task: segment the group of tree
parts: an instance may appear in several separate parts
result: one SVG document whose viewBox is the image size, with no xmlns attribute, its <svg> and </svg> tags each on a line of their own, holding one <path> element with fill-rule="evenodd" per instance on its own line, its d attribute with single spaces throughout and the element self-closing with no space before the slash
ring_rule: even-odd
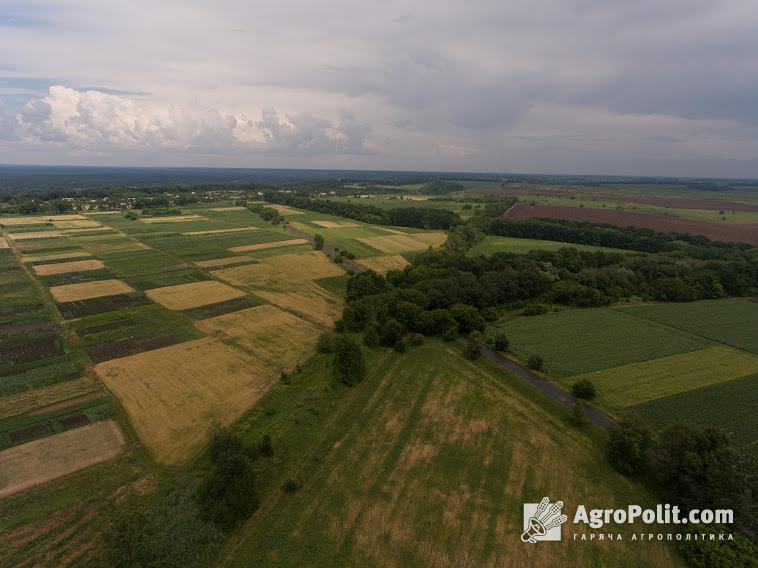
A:
<svg viewBox="0 0 758 568">
<path fill-rule="evenodd" d="M 259 203 L 254 204 L 248 204 L 246 208 L 256 213 L 265 221 L 267 221 L 275 225 L 281 224 L 284 220 L 284 219 L 275 208 L 267 207 Z"/>
<path fill-rule="evenodd" d="M 265 201 L 318 212 L 346 217 L 367 223 L 428 229 L 445 230 L 461 222 L 460 216 L 450 210 L 419 207 L 397 208 L 384 209 L 369 205 L 343 202 L 328 198 L 313 198 L 294 193 L 274 192 L 268 192 L 264 194 Z"/>
</svg>

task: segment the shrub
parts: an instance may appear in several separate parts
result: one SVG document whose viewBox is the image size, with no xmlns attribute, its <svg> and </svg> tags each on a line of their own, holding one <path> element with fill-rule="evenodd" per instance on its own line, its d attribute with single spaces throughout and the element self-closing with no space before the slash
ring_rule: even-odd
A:
<svg viewBox="0 0 758 568">
<path fill-rule="evenodd" d="M 315 235 L 314 236 L 314 245 L 317 250 L 319 250 L 323 249 L 324 245 L 324 238 L 321 234 L 317 234 Z"/>
<path fill-rule="evenodd" d="M 544 363 L 543 358 L 537 354 L 530 356 L 528 363 L 528 367 L 534 370 L 538 370 L 538 371 L 543 369 Z"/>
<path fill-rule="evenodd" d="M 531 316 L 540 315 L 548 312 L 548 307 L 543 304 L 530 304 L 522 311 L 522 315 L 527 316 Z"/>
<path fill-rule="evenodd" d="M 596 388 L 594 384 L 591 380 L 587 379 L 582 379 L 577 382 L 573 385 L 572 390 L 574 396 L 580 399 L 592 400 L 596 395 Z"/>
<path fill-rule="evenodd" d="M 133 211 L 129 211 L 124 214 L 124 218 L 128 220 L 137 220 L 138 218 L 138 214 Z"/>
<path fill-rule="evenodd" d="M 580 428 L 584 426 L 587 422 L 585 414 L 584 402 L 581 400 L 577 400 L 572 411 L 571 422 L 575 427 Z"/>
<path fill-rule="evenodd" d="M 501 352 L 507 352 L 509 347 L 509 341 L 506 336 L 504 332 L 498 330 L 494 335 L 492 343 L 495 350 Z"/>
<path fill-rule="evenodd" d="M 264 434 L 262 437 L 261 442 L 258 449 L 258 453 L 263 456 L 273 456 L 274 452 L 271 438 L 269 434 Z"/>
<path fill-rule="evenodd" d="M 376 326 L 372 325 L 367 328 L 363 341 L 365 346 L 372 348 L 379 346 L 380 342 L 380 336 Z"/>
<path fill-rule="evenodd" d="M 413 346 L 420 346 L 424 344 L 424 337 L 422 334 L 418 333 L 414 333 L 410 335 L 409 339 L 409 343 Z"/>
<path fill-rule="evenodd" d="M 453 324 L 448 326 L 443 330 L 442 335 L 443 339 L 447 341 L 452 341 L 456 340 L 459 335 L 458 325 Z"/>
<path fill-rule="evenodd" d="M 394 350 L 398 352 L 403 353 L 407 351 L 407 344 L 401 339 L 394 344 Z"/>
<path fill-rule="evenodd" d="M 365 364 L 360 346 L 353 340 L 344 336 L 339 336 L 335 344 L 333 362 L 332 366 L 333 374 L 336 380 L 348 386 L 353 386 L 357 384 L 365 377 L 366 371 Z"/>
<path fill-rule="evenodd" d="M 334 351 L 335 343 L 337 339 L 337 335 L 331 331 L 326 331 L 321 334 L 318 338 L 316 348 L 319 353 L 331 353 Z"/>
<path fill-rule="evenodd" d="M 283 487 L 284 491 L 288 493 L 293 493 L 299 490 L 301 486 L 296 480 L 290 478 L 285 481 Z"/>
<path fill-rule="evenodd" d="M 385 346 L 393 346 L 402 338 L 405 333 L 405 329 L 401 323 L 394 319 L 389 319 L 383 325 L 380 332 L 380 343 Z"/>
<path fill-rule="evenodd" d="M 652 458 L 655 442 L 652 432 L 646 426 L 635 420 L 627 419 L 613 426 L 610 430 L 607 451 L 608 460 L 612 467 L 624 475 L 635 475 L 647 470 Z"/>
<path fill-rule="evenodd" d="M 333 257 L 333 261 L 338 264 L 340 264 L 342 263 L 344 259 L 342 255 L 341 254 L 337 254 L 337 255 Z"/>
<path fill-rule="evenodd" d="M 483 343 L 482 335 L 477 331 L 472 331 L 468 336 L 464 353 L 467 359 L 472 360 L 478 359 L 481 355 L 481 351 Z"/>
<path fill-rule="evenodd" d="M 492 307 L 488 307 L 483 309 L 481 313 L 482 317 L 488 322 L 492 322 L 498 320 L 498 312 L 496 308 Z"/>
</svg>

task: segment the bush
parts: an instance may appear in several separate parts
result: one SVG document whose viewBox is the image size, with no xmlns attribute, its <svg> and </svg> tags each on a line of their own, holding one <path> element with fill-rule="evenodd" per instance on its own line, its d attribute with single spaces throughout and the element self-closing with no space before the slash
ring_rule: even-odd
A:
<svg viewBox="0 0 758 568">
<path fill-rule="evenodd" d="M 492 322 L 498 320 L 498 312 L 496 308 L 492 307 L 488 307 L 483 309 L 481 313 L 482 317 L 488 322 Z"/>
<path fill-rule="evenodd" d="M 420 346 L 424 344 L 424 337 L 422 334 L 418 333 L 414 333 L 410 335 L 409 339 L 409 343 L 413 346 Z"/>
<path fill-rule="evenodd" d="M 128 220 L 137 220 L 138 218 L 138 214 L 133 211 L 129 211 L 124 214 L 124 218 Z"/>
<path fill-rule="evenodd" d="M 494 349 L 499 352 L 507 352 L 509 347 L 509 341 L 503 331 L 497 331 L 494 336 L 492 342 Z"/>
<path fill-rule="evenodd" d="M 398 352 L 403 353 L 407 351 L 407 344 L 401 339 L 396 342 L 394 346 L 394 350 Z"/>
<path fill-rule="evenodd" d="M 483 343 L 482 335 L 477 331 L 472 331 L 468 336 L 464 353 L 466 358 L 470 360 L 478 359 L 481 355 L 481 351 Z"/>
<path fill-rule="evenodd" d="M 316 348 L 319 353 L 331 353 L 334 351 L 335 345 L 337 339 L 337 335 L 331 331 L 326 331 L 321 334 L 318 338 Z"/>
<path fill-rule="evenodd" d="M 367 328 L 363 341 L 365 346 L 372 348 L 379 346 L 380 342 L 380 336 L 376 326 L 372 325 Z"/>
<path fill-rule="evenodd" d="M 580 399 L 591 400 L 596 396 L 596 388 L 594 384 L 591 380 L 587 379 L 582 379 L 577 382 L 573 385 L 572 390 L 574 396 Z"/>
<path fill-rule="evenodd" d="M 530 304 L 522 311 L 522 315 L 527 316 L 531 316 L 540 315 L 548 312 L 548 307 L 543 304 Z"/>
<path fill-rule="evenodd" d="M 453 341 L 457 339 L 459 335 L 458 325 L 453 324 L 448 326 L 444 329 L 442 334 L 442 338 L 447 341 Z"/>
<path fill-rule="evenodd" d="M 333 261 L 338 264 L 342 264 L 342 263 L 344 260 L 343 256 L 341 254 L 337 254 L 337 255 L 333 257 Z"/>
<path fill-rule="evenodd" d="M 336 380 L 348 386 L 353 386 L 357 384 L 364 378 L 366 373 L 365 364 L 360 346 L 353 340 L 345 336 L 339 336 L 335 344 L 332 368 L 333 374 Z"/>
<path fill-rule="evenodd" d="M 528 361 L 528 368 L 539 371 L 543 369 L 544 363 L 543 358 L 538 355 L 531 355 Z"/>
<path fill-rule="evenodd" d="M 405 334 L 405 329 L 401 323 L 394 319 L 389 319 L 383 325 L 380 332 L 380 342 L 382 345 L 390 347 L 395 345 Z"/>
<path fill-rule="evenodd" d="M 613 468 L 625 475 L 635 475 L 647 470 L 652 460 L 655 442 L 652 432 L 643 424 L 635 420 L 626 419 L 610 428 L 607 455 L 609 462 Z"/>
<path fill-rule="evenodd" d="M 274 451 L 271 438 L 269 434 L 264 434 L 262 437 L 261 442 L 258 449 L 258 453 L 263 456 L 267 456 L 268 457 L 273 455 Z"/>
<path fill-rule="evenodd" d="M 318 234 L 314 235 L 314 245 L 317 250 L 319 250 L 323 249 L 325 241 L 324 242 L 324 238 L 321 234 Z"/>
<path fill-rule="evenodd" d="M 288 493 L 293 493 L 299 490 L 301 486 L 296 480 L 290 478 L 286 480 L 283 486 L 284 491 Z"/>
<path fill-rule="evenodd" d="M 580 428 L 584 426 L 587 422 L 585 414 L 584 402 L 581 400 L 577 400 L 572 411 L 571 422 L 575 427 Z"/>
</svg>

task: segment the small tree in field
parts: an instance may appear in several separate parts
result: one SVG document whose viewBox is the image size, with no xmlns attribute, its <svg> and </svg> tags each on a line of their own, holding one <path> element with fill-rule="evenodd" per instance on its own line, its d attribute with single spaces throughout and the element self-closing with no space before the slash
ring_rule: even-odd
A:
<svg viewBox="0 0 758 568">
<path fill-rule="evenodd" d="M 339 336 L 335 344 L 332 368 L 335 379 L 340 382 L 348 386 L 355 386 L 365 377 L 366 371 L 365 364 L 360 346 L 353 340 L 344 336 Z"/>
<path fill-rule="evenodd" d="M 493 346 L 495 350 L 500 352 L 504 352 L 508 351 L 509 345 L 509 341 L 503 331 L 497 331 L 494 336 L 493 341 Z"/>
<path fill-rule="evenodd" d="M 575 397 L 582 399 L 588 400 L 592 400 L 596 395 L 596 388 L 594 384 L 591 380 L 587 379 L 582 379 L 573 385 L 572 390 Z"/>
<path fill-rule="evenodd" d="M 574 426 L 580 428 L 584 426 L 587 422 L 585 414 L 584 402 L 581 400 L 577 400 L 574 406 L 572 413 L 571 421 Z"/>
<path fill-rule="evenodd" d="M 528 364 L 529 368 L 536 370 L 542 370 L 543 366 L 544 366 L 544 362 L 541 356 L 535 354 L 529 357 Z"/>
<path fill-rule="evenodd" d="M 318 338 L 316 347 L 318 352 L 323 353 L 333 353 L 335 345 L 337 339 L 337 335 L 331 331 L 325 331 Z"/>
<path fill-rule="evenodd" d="M 317 234 L 315 235 L 314 236 L 314 245 L 317 250 L 319 250 L 323 249 L 324 245 L 324 238 L 321 234 Z"/>
<path fill-rule="evenodd" d="M 472 331 L 467 338 L 465 350 L 465 355 L 467 359 L 472 360 L 478 359 L 481 355 L 481 351 L 483 343 L 482 334 L 476 331 Z"/>
</svg>

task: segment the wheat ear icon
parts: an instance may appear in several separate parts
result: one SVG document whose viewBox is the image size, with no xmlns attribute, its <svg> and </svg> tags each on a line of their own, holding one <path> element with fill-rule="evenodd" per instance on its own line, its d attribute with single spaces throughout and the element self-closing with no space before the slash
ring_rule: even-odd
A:
<svg viewBox="0 0 758 568">
<path fill-rule="evenodd" d="M 540 502 L 533 516 L 529 520 L 527 530 L 524 531 L 521 537 L 522 541 L 527 542 L 536 543 L 536 537 L 542 537 L 546 535 L 547 531 L 564 523 L 567 519 L 567 515 L 559 515 L 563 505 L 563 501 L 558 501 L 548 508 L 549 502 L 549 497 L 544 497 Z M 560 516 L 553 518 L 556 515 Z"/>
</svg>

